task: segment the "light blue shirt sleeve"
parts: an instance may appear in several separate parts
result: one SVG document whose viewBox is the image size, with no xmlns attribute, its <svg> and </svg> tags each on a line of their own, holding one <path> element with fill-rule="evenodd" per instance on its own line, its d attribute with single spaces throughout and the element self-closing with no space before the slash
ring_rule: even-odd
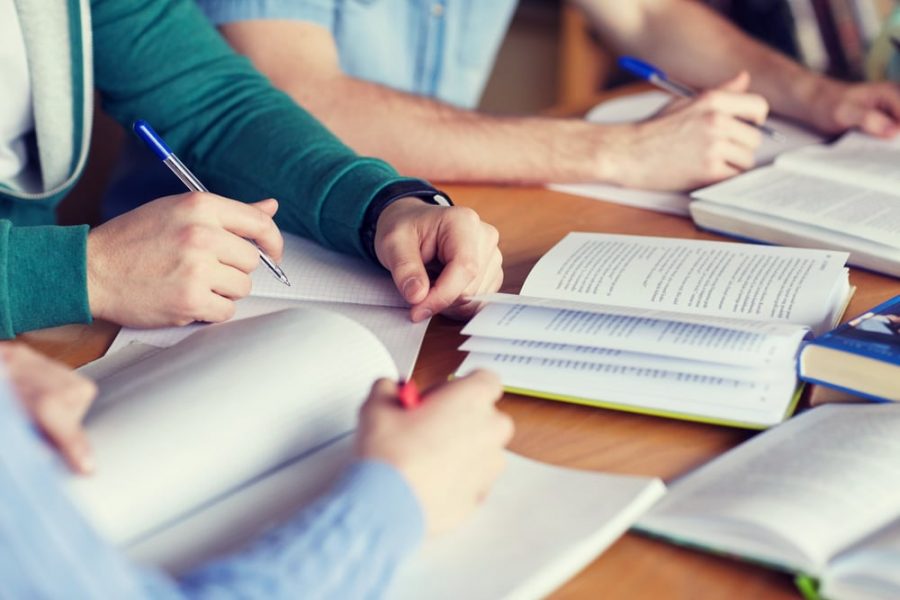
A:
<svg viewBox="0 0 900 600">
<path fill-rule="evenodd" d="M 335 23 L 336 5 L 338 0 L 195 0 L 211 22 L 217 26 L 228 23 L 259 19 L 285 19 L 309 21 L 331 29 Z"/>
<path fill-rule="evenodd" d="M 187 574 L 177 581 L 161 573 L 132 565 L 121 553 L 102 540 L 74 506 L 62 488 L 59 459 L 45 447 L 18 408 L 5 382 L 0 381 L 0 578 L 2 593 L 14 598 L 281 598 L 377 598 L 383 594 L 397 565 L 421 543 L 424 527 L 421 509 L 408 484 L 392 466 L 376 461 L 360 461 L 347 470 L 330 492 L 297 514 L 292 520 L 266 534 L 241 552 L 213 561 Z"/>
</svg>

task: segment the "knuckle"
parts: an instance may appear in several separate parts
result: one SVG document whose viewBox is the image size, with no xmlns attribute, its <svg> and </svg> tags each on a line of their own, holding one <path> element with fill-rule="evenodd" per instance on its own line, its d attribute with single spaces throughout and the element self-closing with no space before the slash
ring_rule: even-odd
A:
<svg viewBox="0 0 900 600">
<path fill-rule="evenodd" d="M 494 226 L 490 224 L 483 224 L 486 239 L 487 239 L 490 246 L 498 246 L 500 239 L 500 235 L 498 229 Z"/>
<path fill-rule="evenodd" d="M 181 196 L 178 204 L 181 209 L 188 213 L 192 213 L 202 209 L 207 205 L 208 201 L 207 195 L 201 192 L 188 192 Z"/>
<path fill-rule="evenodd" d="M 454 219 L 455 219 L 460 223 L 466 225 L 473 226 L 481 223 L 480 217 L 476 211 L 468 207 L 452 207 L 453 212 L 452 214 Z"/>
<path fill-rule="evenodd" d="M 180 247 L 187 249 L 206 249 L 211 245 L 212 237 L 212 232 L 208 227 L 198 224 L 189 224 L 182 227 L 178 234 L 178 242 Z"/>
</svg>

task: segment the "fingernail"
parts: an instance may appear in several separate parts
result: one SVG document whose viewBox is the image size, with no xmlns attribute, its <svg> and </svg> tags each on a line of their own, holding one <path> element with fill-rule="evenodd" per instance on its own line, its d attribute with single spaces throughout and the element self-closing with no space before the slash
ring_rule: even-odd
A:
<svg viewBox="0 0 900 600">
<path fill-rule="evenodd" d="M 409 301 L 413 300 L 422 287 L 421 279 L 413 277 L 406 280 L 402 287 L 404 298 Z"/>
<path fill-rule="evenodd" d="M 419 311 L 415 319 L 418 323 L 419 322 L 426 320 L 433 316 L 433 312 L 428 309 L 424 309 Z"/>
</svg>

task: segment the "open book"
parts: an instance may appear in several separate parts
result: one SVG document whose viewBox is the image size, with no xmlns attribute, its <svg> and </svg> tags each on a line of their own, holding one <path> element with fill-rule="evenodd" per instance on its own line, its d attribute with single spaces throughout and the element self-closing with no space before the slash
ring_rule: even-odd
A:
<svg viewBox="0 0 900 600">
<path fill-rule="evenodd" d="M 900 593 L 900 405 L 830 405 L 812 410 L 751 440 L 674 483 L 668 495 L 638 524 L 639 529 L 671 540 L 767 564 L 773 567 L 818 578 L 821 596 L 832 599 L 896 599 Z"/>
<path fill-rule="evenodd" d="M 303 238 L 284 233 L 284 255 L 280 264 L 292 282 L 292 287 L 283 286 L 265 267 L 257 268 L 253 275 L 251 296 L 239 301 L 234 319 L 241 319 L 295 307 L 319 308 L 342 314 L 358 322 L 373 332 L 388 349 L 400 374 L 410 377 L 429 322 L 411 323 L 407 304 L 397 291 L 389 273 L 356 257 L 335 252 Z M 123 328 L 109 349 L 109 353 L 115 353 L 131 343 L 141 343 L 161 347 L 170 346 L 206 325 L 194 324 L 189 326 L 147 330 Z"/>
<path fill-rule="evenodd" d="M 797 383 L 794 361 L 801 341 L 811 332 L 828 331 L 844 312 L 852 291 L 845 266 L 846 253 L 718 242 L 590 233 L 570 233 L 535 264 L 518 295 L 497 294 L 485 297 L 489 303 L 462 331 L 471 337 L 460 348 L 470 352 L 456 373 L 464 374 L 478 367 L 496 371 L 509 391 L 558 400 L 731 425 L 760 428 L 782 422 L 795 408 Z"/>
<path fill-rule="evenodd" d="M 241 546 L 269 527 L 289 518 L 302 506 L 324 490 L 352 458 L 352 433 L 360 406 L 376 377 L 398 377 L 391 355 L 367 328 L 337 313 L 308 309 L 293 309 L 201 328 L 169 349 L 132 345 L 113 355 L 86 370 L 97 379 L 100 395 L 85 424 L 96 455 L 97 474 L 89 478 L 71 477 L 72 496 L 102 533 L 138 560 L 179 573 L 207 559 Z M 430 598 L 538 598 L 581 569 L 626 530 L 665 490 L 658 480 L 562 469 L 510 455 L 509 463 L 481 510 L 457 531 L 429 541 L 399 570 L 388 598 L 418 598 L 427 585 Z"/>
<path fill-rule="evenodd" d="M 553 190 L 656 211 L 685 216 L 689 214 L 690 197 L 688 193 L 640 190 L 599 183 L 595 184 L 553 184 L 549 186 Z M 671 95 L 660 91 L 649 91 L 613 99 L 599 104 L 587 114 L 586 118 L 589 122 L 612 124 L 642 121 L 651 118 L 673 99 Z M 822 142 L 822 137 L 799 125 L 773 116 L 766 123 L 784 135 L 784 141 L 776 141 L 766 135 L 756 154 L 756 165 L 768 165 L 779 154 L 792 149 Z"/>
<path fill-rule="evenodd" d="M 847 134 L 831 146 L 808 147 L 778 156 L 773 166 L 755 170 L 722 183 L 696 191 L 690 209 L 697 226 L 738 237 L 779 244 L 840 250 L 850 252 L 850 264 L 900 277 L 900 140 L 879 140 L 856 132 Z"/>
</svg>

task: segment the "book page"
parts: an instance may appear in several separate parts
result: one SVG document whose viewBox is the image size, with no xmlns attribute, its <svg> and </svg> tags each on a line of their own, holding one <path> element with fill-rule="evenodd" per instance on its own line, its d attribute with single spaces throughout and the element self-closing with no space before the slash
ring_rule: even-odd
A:
<svg viewBox="0 0 900 600">
<path fill-rule="evenodd" d="M 885 528 L 840 556 L 829 565 L 821 580 L 821 590 L 824 598 L 852 598 L 860 600 L 895 600 L 900 594 L 900 520 Z"/>
<path fill-rule="evenodd" d="M 821 573 L 829 559 L 900 516 L 900 412 L 895 405 L 833 405 L 816 408 L 747 442 L 673 484 L 669 495 L 639 525 L 653 532 L 701 544 L 739 555 L 753 555 L 813 574 Z"/>
<path fill-rule="evenodd" d="M 359 257 L 343 254 L 323 247 L 312 241 L 283 232 L 285 245 L 283 258 L 280 265 L 291 282 L 291 286 L 285 286 L 261 263 L 252 275 L 253 282 L 251 295 L 260 297 L 398 307 L 408 306 L 396 289 L 390 274 L 384 269 L 370 263 Z"/>
<path fill-rule="evenodd" d="M 456 530 L 428 540 L 400 567 L 385 596 L 391 600 L 421 597 L 426 585 L 429 600 L 529 598 L 542 597 L 582 568 L 623 533 L 665 490 L 658 480 L 573 470 L 543 464 L 509 453 L 507 465 L 479 510 Z M 261 532 L 288 519 L 323 490 L 352 459 L 352 436 L 348 436 L 259 480 L 169 528 L 128 548 L 130 557 L 143 563 L 158 566 L 177 574 L 214 557 L 238 549 Z"/>
<path fill-rule="evenodd" d="M 792 373 L 780 380 L 753 380 L 747 381 L 703 376 L 672 371 L 579 361 L 494 354 L 470 353 L 456 372 L 463 376 L 475 369 L 482 368 L 495 372 L 508 390 L 549 398 L 639 412 L 645 412 L 759 428 L 771 426 L 784 420 L 792 406 L 796 380 Z"/>
<path fill-rule="evenodd" d="M 354 428 L 359 408 L 376 377 L 398 377 L 391 359 L 374 335 L 351 320 L 332 313 L 307 309 L 294 309 L 207 327 L 178 343 L 98 381 L 100 393 L 86 420 L 87 433 L 96 455 L 97 473 L 89 478 L 72 476 L 68 487 L 93 524 L 115 544 L 132 541 L 260 475 Z"/>
<path fill-rule="evenodd" d="M 312 308 L 328 311 L 345 316 L 359 323 L 375 334 L 391 355 L 399 373 L 406 378 L 411 376 L 430 320 L 414 323 L 410 320 L 408 308 L 400 308 L 342 303 L 331 303 L 252 297 L 248 297 L 236 302 L 236 313 L 232 320 L 238 320 L 292 308 Z M 135 343 L 164 347 L 171 346 L 191 334 L 210 325 L 197 323 L 186 326 L 156 329 L 140 329 L 122 328 L 107 352 L 108 357 Z"/>
<path fill-rule="evenodd" d="M 586 312 L 522 305 L 488 304 L 462 330 L 463 335 L 585 346 L 638 353 L 644 353 L 725 364 L 765 367 L 793 362 L 805 332 L 802 328 L 768 331 L 762 326 L 759 331 L 745 331 L 714 326 L 674 322 L 650 318 Z"/>
<path fill-rule="evenodd" d="M 488 337 L 470 337 L 458 349 L 462 351 L 489 354 L 497 354 L 585 362 L 610 365 L 621 365 L 649 369 L 657 369 L 704 376 L 743 380 L 778 379 L 784 378 L 789 372 L 793 376 L 794 368 L 793 362 L 789 361 L 760 368 L 745 364 L 728 364 L 690 359 L 680 357 L 577 345 L 516 339 L 504 339 Z"/>
<path fill-rule="evenodd" d="M 832 145 L 805 148 L 780 156 L 776 162 L 779 167 L 838 182 L 879 191 L 897 197 L 900 184 L 900 138 L 880 139 L 852 130 Z"/>
<path fill-rule="evenodd" d="M 593 233 L 570 233 L 543 256 L 531 271 L 521 291 L 521 295 L 688 313 L 699 315 L 792 323 L 820 329 L 834 308 L 823 303 L 823 299 L 833 299 L 836 288 L 847 288 L 846 253 L 721 242 Z"/>
<path fill-rule="evenodd" d="M 556 191 L 677 215 L 689 215 L 690 198 L 689 193 L 642 190 L 603 184 L 586 183 L 582 184 L 552 184 L 548 187 Z M 597 123 L 620 123 L 641 121 L 650 118 L 662 109 L 673 97 L 661 91 L 649 91 L 610 100 L 598 105 L 587 114 L 586 120 Z M 766 123 L 784 135 L 784 141 L 777 141 L 768 136 L 763 136 L 763 141 L 756 153 L 756 165 L 769 164 L 778 154 L 801 147 L 822 142 L 824 138 L 804 127 L 777 117 L 771 117 Z"/>
<path fill-rule="evenodd" d="M 846 183 L 837 182 L 779 168 L 763 168 L 694 193 L 696 198 L 820 227 L 900 249 L 900 195 L 885 193 Z"/>
</svg>

